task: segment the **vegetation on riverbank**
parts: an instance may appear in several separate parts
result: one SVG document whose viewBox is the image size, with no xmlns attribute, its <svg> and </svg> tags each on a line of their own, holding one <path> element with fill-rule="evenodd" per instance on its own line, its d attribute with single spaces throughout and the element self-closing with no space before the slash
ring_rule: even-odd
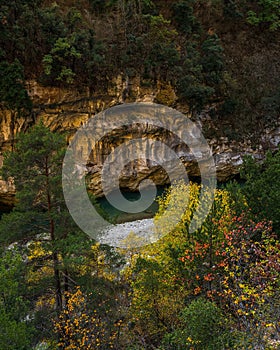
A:
<svg viewBox="0 0 280 350">
<path fill-rule="evenodd" d="M 248 159 L 243 168 L 247 179 L 245 186 L 239 187 L 233 183 L 224 189 L 216 190 L 212 209 L 200 228 L 192 233 L 188 230 L 198 202 L 200 185 L 179 183 L 159 200 L 159 208 L 155 221 L 161 216 L 170 202 L 178 203 L 189 194 L 189 204 L 177 226 L 170 231 L 168 221 L 160 227 L 162 238 L 151 245 L 135 248 L 133 242 L 137 237 L 130 235 L 127 239 L 127 249 L 115 249 L 92 240 L 75 226 L 66 209 L 62 199 L 61 176 L 62 138 L 51 133 L 42 123 L 20 138 L 14 151 L 6 155 L 2 172 L 4 176 L 13 176 L 18 190 L 16 206 L 12 212 L 3 216 L 0 222 L 1 242 L 0 282 L 1 348 L 10 349 L 114 349 L 275 349 L 278 340 L 280 308 L 279 290 L 280 276 L 280 255 L 278 213 L 275 207 L 275 196 L 265 197 L 265 206 L 261 196 L 251 195 L 261 188 L 264 196 L 272 188 L 267 181 L 268 172 L 275 179 L 275 190 L 280 188 L 279 177 L 273 176 L 279 172 L 278 152 L 275 156 L 268 155 L 265 170 L 256 176 L 256 164 Z"/>
</svg>

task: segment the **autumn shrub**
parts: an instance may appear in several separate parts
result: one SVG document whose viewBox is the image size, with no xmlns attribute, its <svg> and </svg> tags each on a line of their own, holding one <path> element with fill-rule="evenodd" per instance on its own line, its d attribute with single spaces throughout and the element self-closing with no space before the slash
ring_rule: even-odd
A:
<svg viewBox="0 0 280 350">
<path fill-rule="evenodd" d="M 161 237 L 155 244 L 143 248 L 138 256 L 126 270 L 130 270 L 131 301 L 130 314 L 135 323 L 133 332 L 139 336 L 154 344 L 160 343 L 162 337 L 181 322 L 178 317 L 182 309 L 197 295 L 202 293 L 206 295 L 211 281 L 212 265 L 215 261 L 215 247 L 220 246 L 223 235 L 223 231 L 229 224 L 232 218 L 229 195 L 227 191 L 217 190 L 214 197 L 214 206 L 209 217 L 200 229 L 193 233 L 189 233 L 189 226 L 196 213 L 201 187 L 196 184 L 190 184 L 178 183 L 159 200 L 159 210 L 155 217 L 155 225 Z M 172 224 L 173 220 L 182 209 L 184 213 L 175 228 Z M 181 261 L 185 254 L 190 256 L 195 255 L 195 259 Z M 187 208 L 184 199 L 189 195 L 189 200 Z M 203 289 L 195 290 L 203 282 Z M 207 200 L 211 200 L 210 195 L 206 190 Z M 206 250 L 202 255 L 198 252 L 202 249 Z M 164 211 L 168 206 L 168 212 Z M 195 277 L 199 275 L 199 281 Z M 188 249 L 189 254 L 185 253 Z"/>
<path fill-rule="evenodd" d="M 106 318 L 106 314 L 101 317 L 89 302 L 86 295 L 78 288 L 74 293 L 66 293 L 67 302 L 58 319 L 54 320 L 54 327 L 59 339 L 58 346 L 63 348 L 65 350 L 85 350 L 102 349 L 106 350 L 114 348 L 114 341 L 117 336 L 117 325 L 111 324 Z"/>
<path fill-rule="evenodd" d="M 280 256 L 279 243 L 270 223 L 263 221 L 256 221 L 241 190 L 234 194 L 226 190 L 217 190 L 210 213 L 199 229 L 193 233 L 188 232 L 189 224 L 194 217 L 199 193 L 199 186 L 192 184 L 188 187 L 182 184 L 175 189 L 176 196 L 170 196 L 171 191 L 161 200 L 159 212 L 155 219 L 158 220 L 158 216 L 168 206 L 175 211 L 180 207 L 183 196 L 189 195 L 189 205 L 176 228 L 163 239 L 161 245 L 162 253 L 158 253 L 157 259 L 161 259 L 162 274 L 171 286 L 181 291 L 181 295 L 187 305 L 198 297 L 202 297 L 219 305 L 225 313 L 235 321 L 232 330 L 234 334 L 235 345 L 237 349 L 251 349 L 255 347 L 268 346 L 270 337 L 277 333 L 279 313 Z M 160 226 L 161 230 L 168 230 L 169 226 L 168 218 L 165 219 L 164 224 Z M 173 322 L 169 327 L 175 327 Z M 203 317 L 199 319 L 203 324 Z M 174 337 L 173 332 L 169 337 Z"/>
<path fill-rule="evenodd" d="M 218 264 L 223 268 L 220 272 L 221 280 L 219 299 L 224 305 L 224 309 L 228 310 L 235 317 L 239 329 L 247 333 L 251 338 L 251 344 L 249 350 L 263 346 L 268 346 L 269 340 L 268 334 L 272 335 L 277 333 L 279 326 L 278 322 L 280 314 L 279 294 L 280 278 L 280 246 L 270 224 L 265 222 L 255 222 L 251 220 L 247 220 L 245 215 L 235 218 L 235 228 L 226 235 L 226 251 L 225 259 Z"/>
<path fill-rule="evenodd" d="M 260 346 L 265 346 L 269 343 L 268 332 L 272 335 L 277 332 L 278 326 L 277 320 L 280 314 L 279 301 L 280 266 L 280 246 L 270 224 L 263 222 L 255 222 L 244 214 L 233 217 L 230 229 L 223 232 L 224 240 L 212 245 L 212 257 L 211 264 L 209 264 L 209 256 L 210 248 L 209 244 L 196 243 L 193 250 L 188 249 L 181 259 L 187 271 L 192 270 L 187 276 L 186 285 L 193 290 L 193 296 L 203 296 L 218 303 L 228 315 L 232 315 L 235 321 L 234 329 L 247 336 L 242 340 L 242 344 L 250 339 L 248 349 L 253 349 Z"/>
</svg>

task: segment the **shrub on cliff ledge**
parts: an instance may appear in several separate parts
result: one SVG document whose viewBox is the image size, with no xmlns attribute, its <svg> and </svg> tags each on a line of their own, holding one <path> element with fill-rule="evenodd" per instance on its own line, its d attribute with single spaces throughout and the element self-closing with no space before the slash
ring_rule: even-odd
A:
<svg viewBox="0 0 280 350">
<path fill-rule="evenodd" d="M 246 182 L 243 191 L 254 214 L 260 219 L 272 220 L 275 231 L 280 235 L 280 209 L 279 205 L 280 199 L 280 150 L 274 155 L 270 152 L 268 152 L 264 161 L 263 164 L 257 163 L 257 161 L 250 157 L 246 158 L 241 172 L 242 177 L 246 179 Z"/>
</svg>

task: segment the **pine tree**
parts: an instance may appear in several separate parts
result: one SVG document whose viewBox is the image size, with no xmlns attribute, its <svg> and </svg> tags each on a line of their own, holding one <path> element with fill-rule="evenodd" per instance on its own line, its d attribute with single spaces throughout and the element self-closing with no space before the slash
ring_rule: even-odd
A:
<svg viewBox="0 0 280 350">
<path fill-rule="evenodd" d="M 29 132 L 20 136 L 14 151 L 6 154 L 2 171 L 4 178 L 13 177 L 17 191 L 15 208 L 12 213 L 3 216 L 0 227 L 0 241 L 8 243 L 17 241 L 23 243 L 37 242 L 42 248 L 46 260 L 51 256 L 54 283 L 53 287 L 55 294 L 57 313 L 63 308 L 63 290 L 68 291 L 69 287 L 69 265 L 73 266 L 73 261 L 69 262 L 69 256 L 73 258 L 83 251 L 84 244 L 90 244 L 90 240 L 75 227 L 67 211 L 64 203 L 61 182 L 61 170 L 64 153 L 65 140 L 62 136 L 51 132 L 42 124 L 38 124 Z"/>
</svg>

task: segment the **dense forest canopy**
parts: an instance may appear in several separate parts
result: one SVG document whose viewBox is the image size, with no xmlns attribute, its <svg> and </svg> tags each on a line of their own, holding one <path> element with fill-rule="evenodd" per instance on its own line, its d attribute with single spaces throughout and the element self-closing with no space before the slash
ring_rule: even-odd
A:
<svg viewBox="0 0 280 350">
<path fill-rule="evenodd" d="M 234 137 L 246 127 L 252 132 L 267 123 L 273 124 L 279 112 L 279 59 L 279 2 L 264 0 L 247 1 L 239 0 L 202 0 L 161 1 L 139 0 L 97 0 L 74 2 L 70 1 L 56 2 L 35 0 L 37 1 L 1 1 L 0 13 L 1 75 L 0 97 L 3 104 L 15 111 L 24 110 L 30 106 L 24 92 L 24 80 L 35 79 L 44 85 L 55 86 L 70 86 L 78 90 L 89 89 L 92 94 L 105 94 L 114 83 L 114 78 L 119 75 L 127 82 L 135 76 L 140 78 L 139 84 L 143 87 L 147 86 L 156 87 L 160 83 L 165 87 L 157 97 L 157 102 L 165 104 L 175 104 L 169 96 L 169 86 L 176 90 L 177 102 L 187 105 L 193 115 L 207 107 L 211 112 L 212 118 L 222 118 L 230 121 L 238 132 L 225 131 L 228 137 Z M 134 101 L 133 93 L 127 90 L 126 101 Z M 15 93 L 22 98 L 15 103 L 13 97 Z"/>
</svg>

